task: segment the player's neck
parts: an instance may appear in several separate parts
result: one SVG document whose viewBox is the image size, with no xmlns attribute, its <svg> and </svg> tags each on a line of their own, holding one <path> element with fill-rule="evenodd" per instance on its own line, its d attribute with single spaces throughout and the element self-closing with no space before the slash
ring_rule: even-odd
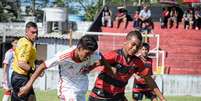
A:
<svg viewBox="0 0 201 101">
<path fill-rule="evenodd" d="M 147 61 L 148 57 L 146 56 L 140 56 L 140 57 L 143 61 Z"/>
<path fill-rule="evenodd" d="M 72 59 L 76 62 L 81 62 L 81 61 L 78 54 L 78 49 L 74 49 L 76 50 L 74 51 Z"/>
<path fill-rule="evenodd" d="M 134 56 L 128 55 L 128 54 L 124 48 L 123 49 L 124 56 L 127 62 L 130 62 L 132 57 Z"/>
<path fill-rule="evenodd" d="M 31 42 L 33 45 L 34 42 L 27 36 L 24 37 Z"/>
</svg>

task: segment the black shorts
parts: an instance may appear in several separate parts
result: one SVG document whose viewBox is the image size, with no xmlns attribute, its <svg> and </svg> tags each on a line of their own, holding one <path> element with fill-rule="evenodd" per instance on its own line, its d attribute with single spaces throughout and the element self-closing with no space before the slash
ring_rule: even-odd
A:
<svg viewBox="0 0 201 101">
<path fill-rule="evenodd" d="M 156 95 L 151 92 L 152 91 L 148 91 L 147 92 L 143 92 L 135 93 L 137 92 L 134 93 L 133 91 L 133 99 L 138 100 L 142 100 L 143 99 L 143 95 L 145 95 L 145 97 L 149 99 L 153 99 L 156 98 Z"/>
<path fill-rule="evenodd" d="M 154 91 L 149 90 L 151 91 L 139 92 L 132 92 L 132 95 L 133 99 L 138 100 L 142 100 L 144 95 L 145 95 L 146 98 L 151 99 L 156 98 L 156 95 L 152 92 Z M 140 85 L 134 84 L 134 87 L 132 88 L 141 88 L 142 89 L 148 87 L 145 85 Z"/>
<path fill-rule="evenodd" d="M 19 74 L 15 72 L 13 72 L 12 75 L 11 80 L 11 84 L 13 88 L 12 96 L 11 97 L 11 101 L 27 101 L 29 96 L 31 95 L 35 95 L 33 88 L 32 88 L 28 94 L 26 95 L 28 96 L 19 97 L 18 95 L 19 89 L 27 83 L 29 79 L 29 77 L 21 74 Z"/>
<path fill-rule="evenodd" d="M 89 95 L 88 101 L 127 101 L 126 97 L 124 96 L 116 98 L 114 98 L 108 99 L 110 98 L 101 99 L 90 96 Z"/>
</svg>

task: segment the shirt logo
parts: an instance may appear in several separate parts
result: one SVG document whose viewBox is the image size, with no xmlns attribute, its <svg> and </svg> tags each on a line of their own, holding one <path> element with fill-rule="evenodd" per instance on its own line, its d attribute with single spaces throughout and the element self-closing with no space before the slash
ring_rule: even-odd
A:
<svg viewBox="0 0 201 101">
<path fill-rule="evenodd" d="M 74 67 L 72 65 L 68 68 L 70 69 L 73 69 Z"/>
</svg>

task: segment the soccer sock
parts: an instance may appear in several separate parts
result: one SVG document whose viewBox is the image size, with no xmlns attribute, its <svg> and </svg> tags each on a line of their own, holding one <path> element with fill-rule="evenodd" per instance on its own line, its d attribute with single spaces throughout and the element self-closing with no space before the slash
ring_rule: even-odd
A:
<svg viewBox="0 0 201 101">
<path fill-rule="evenodd" d="M 9 101 L 10 97 L 10 95 L 8 95 L 4 94 L 2 101 Z"/>
</svg>

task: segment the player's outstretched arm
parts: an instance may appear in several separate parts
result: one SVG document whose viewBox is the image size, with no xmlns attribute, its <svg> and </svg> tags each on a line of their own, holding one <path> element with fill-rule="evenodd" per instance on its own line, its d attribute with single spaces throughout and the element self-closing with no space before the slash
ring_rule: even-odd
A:
<svg viewBox="0 0 201 101">
<path fill-rule="evenodd" d="M 100 57 L 99 60 L 98 60 L 93 63 L 87 68 L 85 69 L 87 70 L 83 69 L 80 71 L 83 73 L 88 73 L 94 69 L 95 68 L 99 66 L 103 66 L 107 68 L 109 68 L 107 69 L 111 72 L 110 75 L 111 73 L 113 77 L 115 73 L 116 73 L 115 68 L 111 66 L 109 62 L 106 60 L 102 54 L 103 53 L 98 53 Z"/>
<path fill-rule="evenodd" d="M 160 101 L 166 101 L 166 100 L 162 93 L 158 87 L 156 83 L 152 77 L 150 76 L 146 76 L 142 77 L 144 78 L 146 83 L 155 93 L 158 97 L 159 97 Z"/>
<path fill-rule="evenodd" d="M 28 63 L 24 61 L 19 61 L 18 64 L 18 66 L 22 69 L 27 72 L 29 72 L 31 68 L 30 65 L 26 64 Z"/>
<path fill-rule="evenodd" d="M 20 88 L 20 93 L 19 91 L 18 96 L 22 96 L 27 95 L 32 86 L 34 82 L 46 68 L 45 63 L 44 63 L 40 64 L 40 65 L 33 74 L 30 78 L 30 79 L 26 84 L 26 85 Z"/>
<path fill-rule="evenodd" d="M 5 64 L 4 62 L 3 67 L 3 88 L 5 91 L 9 90 L 8 85 L 8 77 L 7 79 L 8 72 L 7 74 L 8 68 L 8 64 Z"/>
</svg>

